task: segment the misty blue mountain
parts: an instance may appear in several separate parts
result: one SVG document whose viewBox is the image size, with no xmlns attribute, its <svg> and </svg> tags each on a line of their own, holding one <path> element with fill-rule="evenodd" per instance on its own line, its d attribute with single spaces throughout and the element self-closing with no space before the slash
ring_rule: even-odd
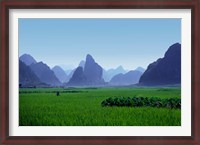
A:
<svg viewBox="0 0 200 145">
<path fill-rule="evenodd" d="M 104 79 L 102 78 L 103 70 L 101 66 L 97 63 L 95 61 L 92 56 L 88 54 L 86 57 L 86 60 L 84 68 L 84 73 L 87 79 L 87 83 L 85 84 L 94 85 L 99 85 L 104 83 Z"/>
<path fill-rule="evenodd" d="M 79 63 L 79 67 L 80 65 L 83 69 L 85 66 L 85 61 L 83 60 Z"/>
<path fill-rule="evenodd" d="M 135 69 L 141 72 L 144 73 L 145 69 L 141 67 L 138 67 Z"/>
<path fill-rule="evenodd" d="M 119 66 L 118 67 L 114 69 L 110 69 L 106 70 L 104 68 L 103 73 L 103 79 L 107 82 L 108 82 L 116 75 L 122 73 L 123 74 L 127 72 L 121 65 Z"/>
<path fill-rule="evenodd" d="M 30 55 L 28 54 L 23 54 L 22 57 L 21 55 L 19 59 L 27 65 L 31 65 L 33 62 L 34 64 L 37 63 L 35 59 Z"/>
<path fill-rule="evenodd" d="M 62 82 L 66 83 L 71 79 L 76 69 L 72 69 L 74 70 L 69 70 L 64 72 L 67 74 L 67 79 L 66 79 Z M 83 60 L 81 61 L 80 62 L 78 66 L 81 66 L 83 69 L 85 65 L 85 61 Z"/>
<path fill-rule="evenodd" d="M 175 43 L 169 47 L 165 54 L 163 58 L 160 58 L 154 62 L 149 64 L 146 70 L 141 67 L 136 68 L 135 70 L 131 70 L 127 71 L 121 65 L 115 69 L 104 70 L 94 59 L 91 55 L 87 55 L 85 60 L 81 60 L 77 68 L 71 70 L 68 74 L 64 71 L 61 67 L 57 65 L 51 69 L 48 65 L 42 62 L 37 62 L 30 54 L 25 54 L 19 57 L 19 83 L 24 86 L 39 86 L 43 85 L 54 86 L 103 86 L 111 85 L 116 86 L 122 86 L 136 84 L 147 86 L 166 85 L 170 85 L 181 84 L 181 44 Z"/>
<path fill-rule="evenodd" d="M 60 66 L 57 65 L 53 67 L 52 70 L 61 83 L 63 83 L 67 81 L 68 81 L 68 77 L 65 72 Z"/>
<path fill-rule="evenodd" d="M 68 75 L 71 73 L 72 69 L 66 69 L 68 70 L 64 70 L 67 76 Z"/>
<path fill-rule="evenodd" d="M 25 63 L 26 64 L 28 65 L 26 66 L 30 68 L 33 73 L 32 74 L 37 76 L 38 79 L 39 77 L 40 82 L 42 82 L 44 84 L 52 86 L 60 86 L 61 84 L 61 83 L 57 77 L 56 77 L 54 73 L 49 67 L 49 66 L 42 62 L 38 62 L 29 54 L 22 54 L 24 55 L 20 56 L 19 60 Z M 20 74 L 20 70 L 19 68 L 19 72 Z"/>
<path fill-rule="evenodd" d="M 23 86 L 21 87 L 29 85 L 33 86 L 38 84 L 41 83 L 40 80 L 30 68 L 30 67 L 25 64 L 25 63 L 20 60 L 19 61 L 19 82 L 20 86 Z"/>
<path fill-rule="evenodd" d="M 114 76 L 109 83 L 111 85 L 115 85 L 119 86 L 122 85 L 126 85 L 137 84 L 138 83 L 140 78 L 142 74 L 142 72 L 137 70 L 133 70 L 131 71 L 130 71 L 124 74 L 121 73 Z"/>
<path fill-rule="evenodd" d="M 140 85 L 166 85 L 177 84 L 181 84 L 181 44 L 177 43 L 176 43 L 172 45 L 171 45 L 165 54 L 163 58 L 160 58 L 156 61 L 148 65 L 147 70 L 146 70 L 141 77 L 139 81 Z"/>
<path fill-rule="evenodd" d="M 79 66 L 78 68 L 77 66 L 77 70 L 76 68 L 73 74 L 68 83 L 68 85 L 75 86 L 84 86 L 86 82 L 86 76 L 84 74 L 83 67 Z"/>
<path fill-rule="evenodd" d="M 77 86 L 86 85 L 92 86 L 103 85 L 104 83 L 104 81 L 102 77 L 103 70 L 101 66 L 97 63 L 95 61 L 92 56 L 88 54 L 86 57 L 86 59 L 84 67 L 80 66 L 76 69 L 73 75 L 68 84 L 69 85 Z"/>
<path fill-rule="evenodd" d="M 45 63 L 41 62 L 40 62 L 33 64 L 33 62 L 30 66 L 30 67 L 40 80 L 45 83 L 53 86 L 57 86 L 61 85 L 61 83 L 55 75 L 53 71 L 51 70 L 49 66 L 48 67 Z"/>
<path fill-rule="evenodd" d="M 67 75 L 67 79 L 63 82 L 67 83 L 72 77 L 76 69 L 74 69 L 68 72 L 70 73 Z"/>
</svg>

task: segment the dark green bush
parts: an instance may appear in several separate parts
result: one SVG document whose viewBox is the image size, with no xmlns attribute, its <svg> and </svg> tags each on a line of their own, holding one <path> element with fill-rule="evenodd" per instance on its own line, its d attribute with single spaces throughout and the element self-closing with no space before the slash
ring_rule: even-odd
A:
<svg viewBox="0 0 200 145">
<path fill-rule="evenodd" d="M 146 97 L 137 97 L 135 96 L 131 98 L 129 97 L 127 98 L 123 97 L 119 97 L 111 98 L 111 97 L 103 101 L 102 101 L 101 105 L 104 107 L 117 106 L 121 106 L 121 107 L 125 106 L 130 107 L 140 107 L 144 106 L 155 107 L 159 108 L 162 107 L 173 109 L 171 108 L 177 109 L 181 109 L 181 99 L 177 98 L 163 99 L 155 97 L 148 98 Z"/>
</svg>

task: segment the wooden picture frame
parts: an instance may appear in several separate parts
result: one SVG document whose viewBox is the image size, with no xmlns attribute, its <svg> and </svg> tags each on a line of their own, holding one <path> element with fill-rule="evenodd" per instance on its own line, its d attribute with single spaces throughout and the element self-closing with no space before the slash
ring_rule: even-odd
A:
<svg viewBox="0 0 200 145">
<path fill-rule="evenodd" d="M 168 0 L 115 0 L 117 1 L 109 0 L 62 0 L 54 1 L 48 0 L 44 1 L 34 0 L 29 0 L 25 1 L 21 0 L 3 0 L 1 3 L 1 65 L 0 69 L 1 77 L 1 138 L 1 144 L 77 144 L 75 145 L 82 144 L 119 144 L 123 145 L 128 144 L 191 144 L 195 145 L 200 144 L 200 120 L 199 116 L 200 112 L 199 85 L 200 82 L 199 77 L 200 59 L 199 54 L 199 37 L 199 26 L 199 19 L 200 15 L 199 12 L 200 0 L 178 0 L 174 1 Z M 9 69 L 9 9 L 191 9 L 192 13 L 192 31 L 191 29 L 192 37 L 192 79 L 192 123 L 192 135 L 187 137 L 179 136 L 122 136 L 65 136 L 56 136 L 52 137 L 44 136 L 31 136 L 27 137 L 23 136 L 9 136 Z"/>
</svg>

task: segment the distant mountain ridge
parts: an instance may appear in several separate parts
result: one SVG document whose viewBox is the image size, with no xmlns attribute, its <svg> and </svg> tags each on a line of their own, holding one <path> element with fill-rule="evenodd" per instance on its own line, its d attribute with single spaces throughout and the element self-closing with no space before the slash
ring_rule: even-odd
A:
<svg viewBox="0 0 200 145">
<path fill-rule="evenodd" d="M 107 82 L 108 82 L 116 75 L 122 73 L 122 74 L 126 73 L 126 71 L 121 65 L 116 68 L 114 69 L 103 70 L 103 79 Z"/>
<path fill-rule="evenodd" d="M 32 70 L 23 62 L 20 60 L 19 61 L 19 84 L 21 84 L 23 86 L 29 84 L 33 86 L 37 84 L 41 83 L 40 79 L 36 76 Z"/>
<path fill-rule="evenodd" d="M 39 62 L 35 64 L 32 63 L 30 66 L 30 67 L 41 81 L 47 84 L 55 86 L 60 85 L 61 85 L 61 83 L 55 75 L 53 71 L 44 63 L 43 62 Z"/>
<path fill-rule="evenodd" d="M 79 67 L 80 65 L 83 69 L 85 66 L 85 61 L 83 59 L 81 62 L 80 60 Z"/>
<path fill-rule="evenodd" d="M 46 64 L 42 62 L 38 62 L 29 54 L 23 54 L 23 55 L 19 57 L 19 61 L 22 67 L 25 68 L 23 64 L 20 62 L 22 62 L 29 68 L 26 68 L 26 69 L 28 73 L 30 69 L 32 73 L 29 73 L 29 77 L 31 78 L 35 78 L 35 76 L 38 78 L 39 82 L 44 83 L 48 85 L 54 86 L 58 86 L 62 84 L 61 83 L 55 75 L 54 73 Z M 27 76 L 23 75 L 21 76 L 21 80 L 25 79 L 26 77 Z M 30 85 L 32 84 L 30 83 L 29 83 Z"/>
<path fill-rule="evenodd" d="M 143 73 L 145 70 L 145 69 L 141 67 L 138 67 L 134 70 L 137 70 Z"/>
<path fill-rule="evenodd" d="M 56 65 L 56 66 L 53 67 L 52 70 L 61 83 L 62 83 L 66 82 L 67 78 L 67 76 L 65 72 L 61 67 Z"/>
<path fill-rule="evenodd" d="M 72 86 L 101 86 L 112 85 L 116 86 L 137 84 L 145 86 L 170 85 L 181 85 L 181 44 L 177 43 L 171 45 L 165 53 L 163 58 L 159 58 L 154 62 L 149 64 L 146 70 L 140 66 L 134 70 L 129 71 L 125 70 L 121 65 L 115 69 L 104 70 L 94 59 L 90 54 L 87 55 L 85 60 L 81 60 L 77 68 L 72 70 L 67 76 L 66 72 L 59 66 L 56 66 L 51 69 L 48 65 L 42 62 L 37 62 L 30 54 L 25 54 L 19 57 L 19 83 L 25 86 L 30 86 L 42 84 L 52 86 L 59 86 L 63 85 Z"/>
<path fill-rule="evenodd" d="M 175 43 L 169 47 L 163 58 L 160 58 L 156 61 L 150 64 L 149 65 L 147 69 L 143 74 L 140 79 L 139 82 L 140 85 L 163 85 L 180 84 L 181 82 L 181 44 L 177 43 Z"/>
<path fill-rule="evenodd" d="M 121 73 L 114 76 L 109 83 L 111 85 L 127 85 L 136 84 L 138 83 L 140 78 L 142 74 L 143 73 L 137 70 L 133 70 L 131 71 L 130 71 L 124 74 Z"/>
<path fill-rule="evenodd" d="M 33 62 L 34 64 L 37 63 L 35 59 L 30 55 L 28 54 L 23 54 L 22 57 L 21 55 L 19 59 L 27 65 L 31 65 Z"/>
<path fill-rule="evenodd" d="M 79 85 L 77 86 L 81 86 L 85 85 L 86 81 L 86 76 L 84 74 L 83 67 L 80 66 L 78 67 L 77 68 L 74 72 L 72 77 L 71 78 L 68 83 L 68 85 L 76 86 Z"/>
<path fill-rule="evenodd" d="M 102 77 L 103 70 L 101 66 L 97 63 L 95 61 L 92 56 L 88 54 L 86 57 L 86 60 L 84 68 L 84 73 L 86 77 L 87 81 L 87 84 L 91 85 L 95 84 L 93 85 L 96 85 L 104 83 L 104 81 Z"/>
<path fill-rule="evenodd" d="M 72 77 L 69 81 L 68 85 L 74 85 L 78 86 L 85 85 L 85 86 L 100 85 L 104 84 L 104 79 L 103 81 L 102 74 L 103 70 L 101 66 L 96 63 L 92 56 L 88 54 L 86 57 L 86 59 L 84 67 L 80 66 L 76 69 Z"/>
<path fill-rule="evenodd" d="M 69 81 L 72 77 L 74 73 L 77 68 L 76 68 L 72 70 L 66 72 L 65 70 L 66 75 L 67 73 L 67 78 L 64 82 L 66 83 L 69 82 Z M 80 62 L 78 66 L 81 66 L 84 70 L 85 62 L 84 60 L 83 60 L 81 61 Z"/>
</svg>

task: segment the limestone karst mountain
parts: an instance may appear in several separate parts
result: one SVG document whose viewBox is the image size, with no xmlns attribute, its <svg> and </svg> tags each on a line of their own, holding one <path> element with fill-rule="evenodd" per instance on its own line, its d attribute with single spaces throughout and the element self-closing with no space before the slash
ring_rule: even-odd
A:
<svg viewBox="0 0 200 145">
<path fill-rule="evenodd" d="M 107 82 L 108 82 L 116 75 L 122 73 L 123 74 L 127 72 L 121 65 L 116 68 L 114 69 L 103 70 L 103 79 Z"/>
<path fill-rule="evenodd" d="M 149 65 L 146 70 L 144 68 L 140 67 L 134 70 L 129 71 L 125 70 L 121 65 L 115 69 L 104 70 L 95 60 L 90 54 L 87 55 L 85 60 L 81 60 L 77 68 L 71 70 L 71 71 L 67 76 L 65 72 L 60 66 L 56 66 L 51 70 L 49 66 L 42 62 L 37 62 L 31 55 L 27 54 L 20 56 L 19 61 L 19 83 L 24 84 L 29 84 L 33 85 L 36 83 L 44 83 L 51 86 L 60 86 L 64 84 L 71 86 L 102 86 L 106 84 L 113 85 L 124 85 L 137 84 L 139 81 L 139 85 L 151 86 L 160 85 L 168 85 L 181 84 L 181 44 L 176 43 L 169 47 L 165 54 L 163 58 L 160 58 L 156 61 L 150 64 Z"/>
<path fill-rule="evenodd" d="M 84 74 L 86 77 L 86 84 L 93 85 L 99 85 L 104 83 L 104 81 L 102 77 L 103 70 L 101 66 L 97 63 L 95 61 L 92 56 L 88 54 L 86 57 L 86 60 L 84 68 Z"/>
<path fill-rule="evenodd" d="M 40 62 L 33 64 L 33 62 L 30 66 L 30 67 L 40 80 L 45 83 L 53 86 L 57 86 L 61 85 L 61 83 L 55 75 L 53 71 L 51 70 L 49 66 L 48 67 L 45 63 L 41 62 Z"/>
<path fill-rule="evenodd" d="M 142 85 L 165 85 L 180 84 L 181 82 L 181 44 L 177 43 L 176 43 L 169 47 L 163 58 L 160 58 L 156 61 L 150 64 L 149 65 L 147 69 L 143 74 L 140 79 L 139 83 Z"/>
<path fill-rule="evenodd" d="M 145 69 L 141 67 L 138 67 L 134 70 L 137 70 L 143 73 L 144 73 Z"/>
<path fill-rule="evenodd" d="M 52 70 L 61 83 L 62 83 L 66 82 L 67 78 L 67 76 L 65 72 L 60 66 L 57 65 L 53 67 Z"/>
<path fill-rule="evenodd" d="M 79 67 L 80 65 L 83 69 L 85 65 L 85 61 L 83 59 L 81 62 L 80 60 Z"/>
<path fill-rule="evenodd" d="M 101 66 L 97 63 L 95 61 L 92 56 L 88 54 L 86 57 L 86 59 L 84 67 L 80 66 L 76 69 L 73 75 L 68 84 L 69 85 L 82 86 L 80 85 L 90 86 L 103 85 L 104 83 L 104 79 L 103 81 L 102 74 L 103 70 Z"/>
<path fill-rule="evenodd" d="M 21 55 L 19 59 L 27 65 L 31 65 L 33 62 L 34 64 L 37 63 L 36 61 L 31 55 L 27 54 L 22 54 L 24 55 Z"/>
<path fill-rule="evenodd" d="M 86 81 L 86 78 L 83 71 L 83 67 L 80 66 L 78 67 L 77 68 L 74 72 L 71 78 L 68 83 L 68 85 L 76 86 L 79 85 L 77 86 L 81 86 L 85 85 Z"/>
<path fill-rule="evenodd" d="M 126 85 L 137 84 L 138 83 L 140 78 L 142 74 L 143 73 L 137 70 L 132 70 L 124 74 L 121 73 L 114 76 L 109 83 L 111 85 L 118 85 L 118 86 L 122 85 Z"/>
<path fill-rule="evenodd" d="M 41 83 L 40 79 L 37 77 L 35 73 L 31 70 L 29 66 L 28 66 L 23 62 L 20 60 L 19 61 L 19 84 L 22 86 L 28 86 L 26 85 L 30 86 L 34 86 L 40 83 Z"/>
</svg>

